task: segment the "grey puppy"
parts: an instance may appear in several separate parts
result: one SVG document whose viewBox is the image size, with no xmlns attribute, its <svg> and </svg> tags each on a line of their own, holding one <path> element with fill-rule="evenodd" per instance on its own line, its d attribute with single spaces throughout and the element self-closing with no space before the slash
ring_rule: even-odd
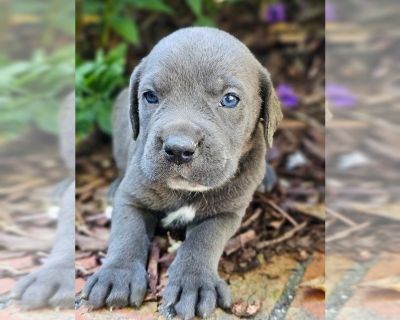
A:
<svg viewBox="0 0 400 320">
<path fill-rule="evenodd" d="M 228 286 L 218 275 L 217 266 L 225 244 L 238 228 L 254 192 L 264 176 L 266 146 L 271 144 L 273 135 L 283 115 L 268 73 L 243 44 L 228 33 L 212 28 L 193 27 L 179 30 L 161 40 L 133 71 L 129 89 L 121 93 L 114 108 L 113 123 L 114 154 L 122 179 L 115 193 L 110 243 L 107 256 L 101 269 L 88 280 L 82 295 L 94 309 L 106 305 L 110 307 L 140 306 L 147 289 L 147 277 L 146 268 L 149 245 L 158 221 L 165 227 L 186 227 L 186 237 L 168 271 L 169 281 L 164 293 L 164 310 L 174 310 L 181 318 L 190 319 L 197 315 L 207 318 L 216 307 L 229 308 L 231 303 Z"/>
</svg>

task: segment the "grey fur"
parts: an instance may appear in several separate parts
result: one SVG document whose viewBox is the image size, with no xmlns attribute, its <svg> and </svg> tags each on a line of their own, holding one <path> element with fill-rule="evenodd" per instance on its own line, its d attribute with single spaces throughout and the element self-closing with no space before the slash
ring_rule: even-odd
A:
<svg viewBox="0 0 400 320">
<path fill-rule="evenodd" d="M 186 226 L 187 230 L 186 238 L 168 272 L 169 282 L 164 294 L 164 310 L 173 309 L 182 319 L 192 319 L 196 313 L 202 317 L 209 316 L 217 305 L 227 309 L 230 305 L 229 289 L 217 273 L 218 262 L 225 244 L 237 229 L 254 192 L 264 176 L 266 144 L 272 144 L 272 135 L 283 116 L 268 73 L 242 43 L 227 33 L 216 29 L 195 27 L 182 29 L 162 39 L 132 72 L 129 90 L 120 93 L 114 108 L 113 121 L 114 155 L 122 180 L 115 194 L 110 244 L 106 260 L 100 271 L 91 278 L 83 291 L 83 295 L 93 307 L 141 305 L 147 285 L 146 266 L 149 245 L 157 222 L 167 213 L 189 205 L 197 209 L 194 220 Z M 189 137 L 199 145 L 192 162 L 180 165 L 172 164 L 165 159 L 160 142 L 164 136 L 172 133 Z M 240 98 L 240 104 L 234 109 L 223 108 L 217 105 L 226 92 L 235 92 Z M 170 189 L 171 185 L 177 180 L 208 189 L 202 192 Z M 155 91 L 161 102 L 157 105 L 149 105 L 143 98 L 143 93 L 149 90 Z"/>
</svg>

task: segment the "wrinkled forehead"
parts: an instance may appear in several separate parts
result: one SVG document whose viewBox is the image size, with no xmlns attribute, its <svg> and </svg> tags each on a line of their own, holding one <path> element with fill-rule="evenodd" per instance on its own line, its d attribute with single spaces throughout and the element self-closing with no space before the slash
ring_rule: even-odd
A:
<svg viewBox="0 0 400 320">
<path fill-rule="evenodd" d="M 240 91 L 245 91 L 250 87 L 254 87 L 258 80 L 257 65 L 253 56 L 241 47 L 229 45 L 227 47 L 220 44 L 216 46 L 204 45 L 204 43 L 193 41 L 182 43 L 163 45 L 154 49 L 147 58 L 145 70 L 141 81 L 145 87 L 147 85 L 159 92 L 167 92 L 179 88 L 183 90 L 189 90 L 201 88 L 212 94 L 218 94 L 228 88 L 234 88 Z"/>
<path fill-rule="evenodd" d="M 206 69 L 208 68 L 200 69 L 194 65 L 189 68 L 185 68 L 181 65 L 177 65 L 176 68 L 171 69 L 164 65 L 162 67 L 156 68 L 151 72 L 144 75 L 141 81 L 141 86 L 146 87 L 157 92 L 163 93 L 167 93 L 173 90 L 187 90 L 200 89 L 212 95 L 216 95 L 230 88 L 240 91 L 246 91 L 253 81 L 250 73 L 245 73 L 232 69 L 225 70 L 222 68 Z"/>
</svg>

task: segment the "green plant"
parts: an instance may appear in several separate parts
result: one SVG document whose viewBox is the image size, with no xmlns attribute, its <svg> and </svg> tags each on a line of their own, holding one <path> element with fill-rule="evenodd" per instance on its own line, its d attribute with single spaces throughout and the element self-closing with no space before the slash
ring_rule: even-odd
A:
<svg viewBox="0 0 400 320">
<path fill-rule="evenodd" d="M 11 61 L 3 56 L 1 60 L 0 73 L 0 105 L 1 115 L 0 119 L 1 139 L 7 139 L 12 138 L 22 133 L 25 129 L 31 125 L 35 125 L 44 131 L 51 133 L 57 133 L 58 125 L 57 117 L 60 104 L 63 97 L 67 92 L 73 88 L 74 60 L 74 46 L 67 46 L 51 54 L 47 54 L 43 50 L 39 50 L 34 53 L 30 60 L 18 61 Z"/>
<path fill-rule="evenodd" d="M 127 81 L 123 75 L 125 63 L 126 49 L 126 45 L 121 45 L 106 53 L 102 50 L 97 51 L 94 61 L 77 61 L 75 85 L 76 85 L 76 131 L 77 139 L 80 140 L 91 132 L 96 126 L 106 133 L 111 133 L 111 124 L 110 117 L 113 102 L 116 94 Z"/>
<path fill-rule="evenodd" d="M 61 102 L 64 97 L 74 86 L 75 48 L 72 37 L 75 33 L 74 28 L 74 3 L 61 0 L 53 0 L 50 4 L 40 0 L 33 0 L 29 1 L 3 1 L 0 26 L 2 35 L 7 35 L 0 38 L 2 49 L 0 56 L 0 138 L 1 142 L 12 139 L 26 132 L 28 128 L 35 127 L 50 133 L 58 134 L 58 114 Z"/>
<path fill-rule="evenodd" d="M 95 14 L 100 16 L 102 28 L 101 35 L 101 48 L 107 48 L 109 44 L 110 33 L 114 32 L 118 35 L 125 41 L 129 43 L 136 44 L 140 41 L 138 25 L 133 18 L 133 11 L 136 9 L 140 9 L 157 12 L 165 14 L 173 14 L 173 9 L 162 0 L 119 0 L 115 1 L 111 0 L 92 0 L 83 2 L 83 12 L 86 14 Z"/>
<path fill-rule="evenodd" d="M 208 26 L 212 27 L 216 25 L 215 24 L 212 18 L 204 13 L 204 7 L 206 6 L 210 7 L 214 4 L 203 0 L 186 0 L 186 2 L 188 6 L 196 17 L 195 25 L 204 26 Z"/>
</svg>

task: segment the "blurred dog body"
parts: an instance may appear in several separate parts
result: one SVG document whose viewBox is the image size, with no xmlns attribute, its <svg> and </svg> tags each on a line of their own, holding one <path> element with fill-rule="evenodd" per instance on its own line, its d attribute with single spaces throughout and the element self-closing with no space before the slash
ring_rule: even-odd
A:
<svg viewBox="0 0 400 320">
<path fill-rule="evenodd" d="M 71 92 L 64 100 L 59 111 L 59 125 L 60 131 L 59 135 L 60 153 L 65 165 L 68 169 L 68 176 L 61 182 L 56 187 L 57 228 L 54 243 L 50 254 L 41 268 L 20 279 L 14 287 L 11 295 L 13 299 L 17 299 L 22 306 L 27 309 L 34 309 L 46 307 L 53 307 L 74 309 L 75 273 L 74 257 L 75 249 L 75 161 L 75 93 Z"/>
</svg>

